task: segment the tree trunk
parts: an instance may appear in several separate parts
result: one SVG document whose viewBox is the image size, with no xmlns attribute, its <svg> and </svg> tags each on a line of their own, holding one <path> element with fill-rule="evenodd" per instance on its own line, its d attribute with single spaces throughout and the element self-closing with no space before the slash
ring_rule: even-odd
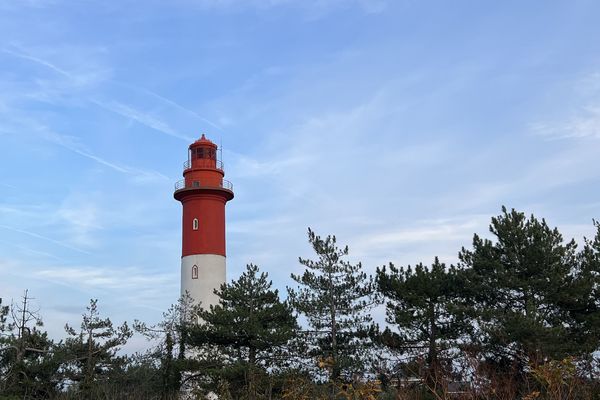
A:
<svg viewBox="0 0 600 400">
<path fill-rule="evenodd" d="M 84 379 L 85 385 L 88 390 L 92 390 L 91 389 L 93 378 L 94 369 L 93 360 L 93 330 L 90 328 L 88 332 L 87 349 L 86 370 L 84 375 Z"/>
<path fill-rule="evenodd" d="M 26 318 L 28 307 L 27 302 L 28 304 L 28 290 L 25 291 L 23 298 L 23 306 L 21 312 L 21 319 L 20 326 L 18 326 L 18 348 L 16 358 L 16 363 L 18 366 L 21 362 L 24 356 L 26 330 L 27 319 Z"/>
<path fill-rule="evenodd" d="M 438 368 L 438 361 L 436 341 L 437 337 L 437 330 L 435 318 L 435 305 L 433 301 L 430 301 L 428 312 L 429 316 L 429 326 L 430 330 L 429 335 L 429 344 L 427 360 L 428 366 L 428 383 L 435 385 L 437 384 Z"/>
<path fill-rule="evenodd" d="M 331 357 L 332 367 L 331 382 L 337 382 L 340 376 L 340 372 L 338 360 L 337 337 L 336 307 L 335 296 L 333 289 L 332 280 L 332 276 L 331 271 L 328 275 L 329 279 L 330 287 L 329 291 L 331 296 L 330 301 L 330 309 L 331 327 L 332 353 Z"/>
<path fill-rule="evenodd" d="M 248 400 L 256 400 L 256 390 L 255 375 L 256 353 L 256 349 L 250 346 L 249 351 L 249 358 L 248 381 Z"/>
</svg>

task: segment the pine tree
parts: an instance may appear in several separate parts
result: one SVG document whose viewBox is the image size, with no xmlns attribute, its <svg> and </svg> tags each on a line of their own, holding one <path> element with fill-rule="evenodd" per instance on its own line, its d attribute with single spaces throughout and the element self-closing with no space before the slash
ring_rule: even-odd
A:
<svg viewBox="0 0 600 400">
<path fill-rule="evenodd" d="M 419 358 L 424 356 L 427 369 L 426 374 L 429 379 L 435 379 L 441 368 L 451 366 L 442 364 L 441 354 L 457 345 L 456 341 L 469 329 L 469 322 L 464 317 L 461 294 L 463 290 L 462 278 L 454 265 L 447 267 L 436 258 L 430 269 L 421 264 L 416 265 L 414 269 L 409 266 L 405 270 L 403 267 L 397 268 L 390 262 L 389 270 L 385 267 L 377 269 L 376 280 L 379 290 L 387 300 L 386 306 L 387 322 L 397 327 L 398 331 L 394 332 L 388 328 L 383 333 L 383 342 L 393 349 Z"/>
<path fill-rule="evenodd" d="M 502 207 L 502 215 L 491 219 L 490 232 L 495 236 L 496 242 L 474 235 L 472 250 L 463 249 L 459 255 L 462 265 L 468 269 L 466 287 L 470 292 L 473 311 L 480 329 L 476 338 L 487 358 L 499 368 L 513 368 L 522 373 L 529 363 L 542 362 L 549 358 L 559 359 L 578 352 L 578 345 L 570 334 L 567 325 L 570 321 L 568 310 L 564 308 L 565 299 L 572 295 L 573 280 L 571 274 L 576 264 L 575 241 L 564 243 L 562 236 L 556 228 L 551 229 L 544 220 L 539 220 L 532 215 L 529 219 L 522 213 Z"/>
<path fill-rule="evenodd" d="M 561 305 L 567 309 L 571 319 L 567 325 L 570 338 L 579 344 L 579 353 L 594 352 L 600 347 L 600 222 L 594 221 L 596 232 L 595 236 L 592 240 L 585 238 L 583 249 L 577 254 L 577 267 L 572 273 L 573 279 L 570 292 L 564 297 Z"/>
<path fill-rule="evenodd" d="M 163 320 L 157 324 L 150 326 L 138 320 L 134 322 L 134 330 L 142 334 L 149 340 L 159 343 L 149 357 L 159 359 L 162 384 L 162 397 L 167 399 L 180 391 L 182 379 L 182 372 L 186 370 L 194 370 L 193 361 L 188 359 L 186 355 L 186 344 L 185 339 L 190 328 L 198 323 L 199 306 L 195 304 L 191 296 L 187 292 L 179 298 L 177 303 L 172 305 L 163 315 Z"/>
<path fill-rule="evenodd" d="M 0 336 L 6 329 L 6 321 L 9 310 L 9 306 L 3 306 L 2 303 L 2 298 L 0 298 Z"/>
<path fill-rule="evenodd" d="M 41 330 L 43 324 L 38 308 L 33 305 L 33 299 L 29 294 L 26 289 L 19 304 L 12 304 L 10 308 L 6 308 L 1 312 L 10 314 L 10 322 L 3 327 L 5 334 L 0 340 L 0 393 L 9 394 L 25 398 L 49 398 L 56 394 L 57 390 L 58 378 L 55 372 L 59 364 L 58 358 L 53 355 L 54 342 L 48 338 L 47 332 Z"/>
<path fill-rule="evenodd" d="M 360 263 L 352 264 L 344 259 L 349 253 L 348 247 L 338 248 L 335 236 L 330 235 L 323 239 L 309 229 L 308 238 L 317 256 L 316 260 L 298 258 L 299 262 L 307 268 L 302 275 L 291 274 L 292 279 L 301 286 L 296 289 L 288 288 L 289 298 L 295 309 L 306 317 L 310 327 L 307 337 L 312 347 L 310 355 L 320 358 L 319 365 L 327 369 L 329 382 L 336 382 L 342 378 L 349 380 L 354 373 L 362 372 L 364 368 L 366 349 L 370 343 L 367 333 L 371 327 L 372 319 L 368 311 L 378 302 L 372 278 L 363 271 Z"/>
<path fill-rule="evenodd" d="M 273 289 L 266 273 L 260 273 L 256 265 L 248 265 L 246 270 L 237 281 L 222 285 L 216 292 L 220 303 L 200 312 L 201 323 L 189 329 L 189 344 L 199 349 L 199 355 L 211 363 L 213 371 L 217 372 L 214 383 L 225 378 L 229 384 L 229 390 L 239 398 L 242 394 L 249 399 L 255 399 L 257 395 L 258 377 L 269 369 L 279 366 L 278 354 L 295 334 L 298 326 L 289 303 L 279 301 L 278 291 Z M 220 360 L 216 359 L 210 348 L 216 348 L 221 356 Z M 241 389 L 237 381 L 241 378 L 245 383 Z"/>
<path fill-rule="evenodd" d="M 124 359 L 115 355 L 123 344 L 133 335 L 126 322 L 115 328 L 109 318 L 101 318 L 98 309 L 97 300 L 91 299 L 86 313 L 82 315 L 82 321 L 79 332 L 67 324 L 65 330 L 69 336 L 65 341 L 63 349 L 71 361 L 63 365 L 67 379 L 78 383 L 77 391 L 88 399 L 97 397 L 95 390 L 99 387 L 101 382 L 110 370 L 117 368 L 123 363 Z"/>
</svg>

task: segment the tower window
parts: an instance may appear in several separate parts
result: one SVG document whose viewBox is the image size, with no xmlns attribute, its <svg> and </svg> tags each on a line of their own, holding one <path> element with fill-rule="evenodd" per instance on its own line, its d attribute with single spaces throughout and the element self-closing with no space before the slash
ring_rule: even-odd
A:
<svg viewBox="0 0 600 400">
<path fill-rule="evenodd" d="M 198 230 L 199 226 L 199 222 L 197 218 L 194 218 L 193 221 L 193 230 Z"/>
<path fill-rule="evenodd" d="M 192 279 L 198 279 L 198 267 L 197 265 L 193 265 L 192 270 Z"/>
</svg>

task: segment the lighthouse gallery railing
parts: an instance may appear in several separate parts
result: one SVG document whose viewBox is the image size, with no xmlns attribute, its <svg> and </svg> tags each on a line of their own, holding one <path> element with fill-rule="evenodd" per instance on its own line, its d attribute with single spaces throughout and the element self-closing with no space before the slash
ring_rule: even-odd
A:
<svg viewBox="0 0 600 400">
<path fill-rule="evenodd" d="M 192 162 L 194 163 L 196 167 L 201 168 L 215 168 L 219 170 L 224 170 L 224 165 L 221 160 L 207 159 L 197 159 Z M 183 166 L 184 170 L 190 169 L 191 167 L 192 161 L 188 160 L 183 163 Z"/>
<path fill-rule="evenodd" d="M 203 184 L 198 181 L 193 181 L 186 184 L 185 180 L 180 180 L 174 184 L 175 190 L 190 188 L 211 188 L 218 187 L 233 191 L 233 186 L 231 182 L 227 180 L 223 179 L 221 184 L 217 186 L 214 184 Z"/>
</svg>

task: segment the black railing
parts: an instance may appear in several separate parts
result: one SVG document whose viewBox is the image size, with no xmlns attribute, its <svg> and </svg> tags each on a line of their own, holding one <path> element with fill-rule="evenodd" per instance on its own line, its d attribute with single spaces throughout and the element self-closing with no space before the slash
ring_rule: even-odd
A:
<svg viewBox="0 0 600 400">
<path fill-rule="evenodd" d="M 195 165 L 200 168 L 215 168 L 219 170 L 224 170 L 224 165 L 221 160 L 207 159 L 197 159 L 193 161 Z M 188 160 L 183 163 L 183 166 L 184 170 L 190 169 L 191 167 L 192 161 Z"/>
<path fill-rule="evenodd" d="M 214 187 L 222 188 L 233 191 L 233 186 L 231 182 L 227 180 L 223 179 L 221 184 L 216 185 L 214 184 L 204 184 L 199 181 L 192 181 L 186 184 L 186 180 L 181 180 L 175 183 L 174 187 L 176 191 L 178 190 L 192 188 L 216 188 Z"/>
</svg>

